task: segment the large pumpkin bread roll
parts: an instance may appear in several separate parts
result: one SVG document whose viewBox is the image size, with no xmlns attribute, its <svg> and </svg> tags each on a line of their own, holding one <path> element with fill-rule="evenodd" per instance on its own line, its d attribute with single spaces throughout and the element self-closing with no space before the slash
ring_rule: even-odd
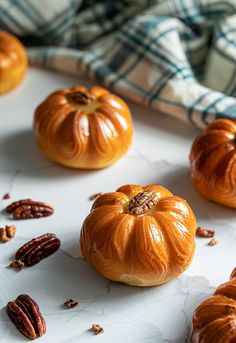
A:
<svg viewBox="0 0 236 343">
<path fill-rule="evenodd" d="M 76 86 L 70 89 L 65 89 L 59 90 L 49 95 L 46 99 L 36 110 L 34 120 L 34 130 L 38 145 L 46 157 L 62 165 L 73 168 L 94 169 L 102 168 L 110 165 L 123 156 L 127 151 L 131 144 L 133 131 L 131 116 L 129 109 L 125 102 L 120 98 L 101 87 L 93 87 L 89 90 L 83 86 Z"/>
<path fill-rule="evenodd" d="M 138 286 L 152 286 L 164 283 L 174 278 L 180 274 L 188 267 L 192 260 L 195 248 L 196 219 L 190 207 L 185 200 L 172 194 L 168 189 L 158 185 L 150 185 L 143 187 L 136 185 L 125 185 L 113 192 L 100 195 L 95 201 L 89 214 L 83 224 L 80 240 L 82 253 L 85 259 L 91 263 L 101 275 L 111 280 Z"/>
<path fill-rule="evenodd" d="M 208 126 L 203 133 L 198 136 L 194 141 L 190 155 L 191 173 L 193 184 L 200 194 L 207 199 L 211 200 L 229 207 L 236 208 L 236 121 L 225 119 L 218 119 Z"/>
<path fill-rule="evenodd" d="M 28 65 L 26 52 L 24 47 L 18 39 L 12 35 L 0 29 L 0 94 L 6 93 L 16 87 L 22 80 L 26 72 Z"/>
<path fill-rule="evenodd" d="M 236 343 L 236 267 L 231 275 L 230 280 L 224 284 L 218 287 L 213 296 L 205 301 L 196 309 L 193 317 L 192 328 L 191 343 Z"/>
</svg>

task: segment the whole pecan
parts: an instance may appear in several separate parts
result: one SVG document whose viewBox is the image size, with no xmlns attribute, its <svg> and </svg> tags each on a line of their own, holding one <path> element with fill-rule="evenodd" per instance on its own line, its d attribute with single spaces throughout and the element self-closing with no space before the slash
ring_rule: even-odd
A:
<svg viewBox="0 0 236 343">
<path fill-rule="evenodd" d="M 54 210 L 49 204 L 45 203 L 44 202 L 34 201 L 30 199 L 23 199 L 25 200 L 21 200 L 14 202 L 5 208 L 5 212 L 12 213 L 14 219 L 24 219 L 39 218 L 47 216 L 49 216 L 53 214 Z"/>
<path fill-rule="evenodd" d="M 49 256 L 55 252 L 59 249 L 61 243 L 59 239 L 57 238 L 55 234 L 51 233 L 48 233 L 33 239 L 30 241 L 24 244 L 23 246 L 19 248 L 15 255 L 15 259 L 17 260 L 21 260 L 23 262 L 28 266 L 32 266 L 38 263 L 45 258 Z"/>
<path fill-rule="evenodd" d="M 27 337 L 32 340 L 45 334 L 46 330 L 46 323 L 40 311 L 39 307 L 35 301 L 28 295 L 22 294 L 17 297 L 15 301 L 8 302 L 6 309 L 9 317 L 16 327 L 21 333 Z"/>
<path fill-rule="evenodd" d="M 0 229 L 0 241 L 5 243 L 6 242 L 10 241 L 15 235 L 16 229 L 14 225 L 9 225 L 11 226 L 6 225 L 5 227 L 1 228 Z"/>
</svg>

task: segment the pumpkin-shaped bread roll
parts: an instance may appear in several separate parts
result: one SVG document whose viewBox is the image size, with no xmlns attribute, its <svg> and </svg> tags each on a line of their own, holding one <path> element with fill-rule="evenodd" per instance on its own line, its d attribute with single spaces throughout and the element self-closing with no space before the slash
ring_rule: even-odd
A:
<svg viewBox="0 0 236 343">
<path fill-rule="evenodd" d="M 28 65 L 26 52 L 24 47 L 18 39 L 12 35 L 0 29 L 0 94 L 6 93 L 16 87 L 22 80 L 26 72 Z"/>
<path fill-rule="evenodd" d="M 195 310 L 192 323 L 192 328 L 191 343 L 236 343 L 236 267 L 231 275 L 230 280 L 224 284 L 218 287 L 213 296 L 206 300 Z"/>
<path fill-rule="evenodd" d="M 123 156 L 127 151 L 131 144 L 133 131 L 131 116 L 129 109 L 125 102 L 120 98 L 101 87 L 92 87 L 90 90 L 83 86 L 76 86 L 69 89 L 65 89 L 59 90 L 49 95 L 46 99 L 36 110 L 34 118 L 34 130 L 38 145 L 46 157 L 62 165 L 73 168 L 94 169 L 102 168 L 110 165 Z"/>
<path fill-rule="evenodd" d="M 228 119 L 218 119 L 208 126 L 203 133 L 198 136 L 194 141 L 190 155 L 191 173 L 193 184 L 200 194 L 207 199 L 211 200 L 229 207 L 236 208 L 236 122 Z"/>
<path fill-rule="evenodd" d="M 158 185 L 150 185 L 143 187 L 136 185 L 126 185 L 121 187 L 115 192 L 100 195 L 95 201 L 89 214 L 83 224 L 80 240 L 82 253 L 86 260 L 94 266 L 100 274 L 111 280 L 138 286 L 152 286 L 164 283 L 174 278 L 180 274 L 188 267 L 192 260 L 195 248 L 196 219 L 190 207 L 185 200 L 172 194 L 168 189 Z"/>
</svg>

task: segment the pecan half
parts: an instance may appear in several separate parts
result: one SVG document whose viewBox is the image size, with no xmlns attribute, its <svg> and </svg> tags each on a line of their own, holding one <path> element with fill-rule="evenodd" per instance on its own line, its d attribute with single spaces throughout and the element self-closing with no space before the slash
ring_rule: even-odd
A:
<svg viewBox="0 0 236 343">
<path fill-rule="evenodd" d="M 219 240 L 215 239 L 213 239 L 209 241 L 207 245 L 210 246 L 214 246 L 218 244 L 219 242 Z"/>
<path fill-rule="evenodd" d="M 17 260 L 21 260 L 23 262 L 28 266 L 32 266 L 38 263 L 45 258 L 56 252 L 59 248 L 61 243 L 59 239 L 55 236 L 57 235 L 50 233 L 48 233 L 33 239 L 30 241 L 24 244 L 23 246 L 19 248 L 15 255 L 15 259 Z"/>
<path fill-rule="evenodd" d="M 9 317 L 16 327 L 21 333 L 27 337 L 32 340 L 45 334 L 46 330 L 46 323 L 40 311 L 39 307 L 35 301 L 28 295 L 22 294 L 17 297 L 15 301 L 8 302 L 7 307 L 7 312 Z"/>
<path fill-rule="evenodd" d="M 65 307 L 69 308 L 73 308 L 78 305 L 78 302 L 77 302 L 72 299 L 68 299 L 64 304 Z"/>
<path fill-rule="evenodd" d="M 156 205 L 159 199 L 158 200 L 158 196 L 156 192 L 152 190 L 148 190 L 150 191 L 146 191 L 138 193 L 130 202 L 129 205 L 129 210 L 132 214 L 137 215 L 143 214 L 149 211 L 152 207 Z"/>
<path fill-rule="evenodd" d="M 196 236 L 205 238 L 209 238 L 214 237 L 215 232 L 211 230 L 206 229 L 201 227 L 197 227 L 196 232 Z"/>
<path fill-rule="evenodd" d="M 30 199 L 23 199 L 25 200 L 20 200 L 13 203 L 6 207 L 5 211 L 9 213 L 12 213 L 14 219 L 24 219 L 39 218 L 52 215 L 54 211 L 54 209 L 48 204 L 43 202 L 35 201 L 34 201 Z"/>
<path fill-rule="evenodd" d="M 14 238 L 16 231 L 16 229 L 14 225 L 9 225 L 11 226 L 6 225 L 5 227 L 1 228 L 0 229 L 0 241 L 4 243 L 9 241 L 13 238 Z"/>
<path fill-rule="evenodd" d="M 104 332 L 103 328 L 98 324 L 92 324 L 91 331 L 95 333 L 96 335 Z"/>
</svg>

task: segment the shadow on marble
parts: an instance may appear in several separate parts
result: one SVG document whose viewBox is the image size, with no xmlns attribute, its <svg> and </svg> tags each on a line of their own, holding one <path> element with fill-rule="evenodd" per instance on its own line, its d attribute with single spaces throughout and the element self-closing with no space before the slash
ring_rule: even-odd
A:
<svg viewBox="0 0 236 343">
<path fill-rule="evenodd" d="M 11 169 L 17 169 L 38 168 L 48 166 L 50 162 L 43 157 L 36 145 L 36 142 L 33 133 L 31 129 L 27 129 L 15 132 L 14 132 L 0 138 L 1 151 L 3 151 L 1 158 L 1 162 L 6 168 Z"/>
<path fill-rule="evenodd" d="M 110 286 L 112 283 L 98 274 L 95 269 L 90 266 L 89 263 L 82 258 L 73 258 L 61 249 L 58 252 L 33 267 L 27 267 L 18 273 L 11 269 L 7 269 L 7 277 L 10 283 L 13 279 L 15 283 L 14 290 L 16 296 L 22 293 L 26 293 L 32 296 L 35 300 L 39 299 L 40 306 L 44 307 L 43 313 L 49 313 L 54 311 L 60 309 L 64 302 L 69 298 L 79 301 L 79 305 L 74 310 L 83 310 L 88 307 L 91 307 L 93 302 L 110 293 Z M 122 293 L 117 293 L 113 300 L 119 302 L 119 298 L 130 297 L 138 293 L 142 293 L 143 289 L 121 285 L 115 286 L 122 289 Z"/>
<path fill-rule="evenodd" d="M 95 171 L 87 170 L 75 170 L 58 165 L 52 162 L 45 158 L 38 148 L 35 139 L 32 129 L 27 129 L 21 131 L 10 134 L 6 137 L 0 138 L 0 146 L 4 146 L 4 152 L 1 157 L 1 165 L 5 167 L 5 169 L 11 170 L 12 169 L 21 171 L 21 175 L 27 177 L 40 178 L 51 178 L 80 177 L 89 173 L 93 173 Z"/>
<path fill-rule="evenodd" d="M 158 113 L 158 112 L 140 105 L 135 104 L 130 101 L 132 115 L 134 120 L 134 125 L 137 121 L 141 123 L 142 127 L 151 127 L 157 130 L 157 132 L 160 131 L 168 132 L 170 134 L 174 136 L 181 136 L 193 140 L 200 130 L 178 119 L 164 114 Z"/>
<path fill-rule="evenodd" d="M 235 219 L 235 210 L 225 207 L 209 201 L 203 198 L 194 188 L 191 181 L 190 169 L 186 167 L 172 167 L 172 169 L 166 170 L 159 176 L 158 182 L 164 185 L 168 188 L 175 194 L 186 199 L 193 209 L 196 215 L 197 219 L 204 220 L 208 219 L 215 220 L 227 218 L 226 220 Z"/>
</svg>

